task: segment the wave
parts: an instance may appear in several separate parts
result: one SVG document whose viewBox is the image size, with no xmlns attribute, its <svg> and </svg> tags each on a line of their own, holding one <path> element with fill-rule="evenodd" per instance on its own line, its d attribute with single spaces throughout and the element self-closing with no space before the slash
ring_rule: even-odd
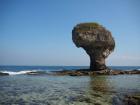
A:
<svg viewBox="0 0 140 105">
<path fill-rule="evenodd" d="M 35 70 L 25 70 L 21 71 L 16 71 L 18 72 L 12 71 L 0 71 L 2 73 L 8 73 L 10 75 L 15 75 L 28 74 L 45 74 L 46 72 L 45 71 Z"/>
</svg>

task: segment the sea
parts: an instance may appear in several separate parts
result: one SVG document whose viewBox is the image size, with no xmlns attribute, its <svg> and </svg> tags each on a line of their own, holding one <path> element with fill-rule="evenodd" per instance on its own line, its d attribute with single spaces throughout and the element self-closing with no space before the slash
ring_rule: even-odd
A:
<svg viewBox="0 0 140 105">
<path fill-rule="evenodd" d="M 33 72 L 43 71 L 44 73 L 48 72 L 66 70 L 70 70 L 83 69 L 90 68 L 87 66 L 0 66 L 0 72 L 7 73 L 10 75 L 6 76 L 0 76 L 0 105 L 124 105 L 123 100 L 126 95 L 131 95 L 136 94 L 140 95 L 140 75 L 137 74 L 133 75 L 117 75 L 111 76 L 107 75 L 97 76 L 66 76 L 38 75 L 26 75 L 27 72 L 35 71 Z M 140 66 L 110 66 L 111 69 L 120 70 L 140 70 Z"/>
</svg>

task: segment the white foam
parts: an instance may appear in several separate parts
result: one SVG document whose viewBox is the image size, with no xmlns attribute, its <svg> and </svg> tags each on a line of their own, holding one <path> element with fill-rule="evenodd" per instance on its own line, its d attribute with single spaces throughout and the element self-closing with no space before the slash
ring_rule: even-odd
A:
<svg viewBox="0 0 140 105">
<path fill-rule="evenodd" d="M 38 72 L 35 70 L 30 70 L 28 71 L 20 71 L 16 72 L 10 71 L 0 71 L 3 73 L 8 73 L 9 75 L 13 75 L 26 74 L 32 72 Z"/>
</svg>

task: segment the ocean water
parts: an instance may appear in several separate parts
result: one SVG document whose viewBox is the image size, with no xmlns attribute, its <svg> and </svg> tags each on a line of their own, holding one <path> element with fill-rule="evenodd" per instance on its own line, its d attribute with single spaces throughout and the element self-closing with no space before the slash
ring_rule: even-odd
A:
<svg viewBox="0 0 140 105">
<path fill-rule="evenodd" d="M 8 73 L 12 75 L 21 74 L 25 74 L 26 72 L 35 71 L 42 71 L 46 72 L 53 71 L 70 70 L 82 69 L 86 69 L 90 67 L 86 66 L 0 66 L 0 72 Z M 109 66 L 109 68 L 117 70 L 133 70 L 135 69 L 140 70 L 140 66 Z"/>
<path fill-rule="evenodd" d="M 43 71 L 48 72 L 56 70 L 61 70 L 65 69 L 69 70 L 73 69 L 88 68 L 87 66 L 0 66 L 0 72 L 6 72 L 10 74 L 9 76 L 0 76 L 0 105 L 123 105 L 122 99 L 125 95 L 132 94 L 140 94 L 140 75 L 126 75 L 106 76 L 60 76 L 38 75 L 24 75 L 26 72 L 31 71 Z M 113 69 L 121 69 L 125 70 L 140 69 L 139 65 L 134 67 L 126 66 L 121 67 L 119 66 L 110 67 Z"/>
</svg>

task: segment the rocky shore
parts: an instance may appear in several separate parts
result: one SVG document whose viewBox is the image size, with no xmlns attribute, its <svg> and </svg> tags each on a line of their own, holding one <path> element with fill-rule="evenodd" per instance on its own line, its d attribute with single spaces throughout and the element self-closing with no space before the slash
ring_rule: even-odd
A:
<svg viewBox="0 0 140 105">
<path fill-rule="evenodd" d="M 131 70 L 127 71 L 121 70 L 105 70 L 97 71 L 86 69 L 79 69 L 77 70 L 68 70 L 56 71 L 52 71 L 48 73 L 47 73 L 44 71 L 33 71 L 25 73 L 24 75 L 47 75 L 62 76 L 66 76 L 64 75 L 73 76 L 87 76 L 102 75 L 118 75 L 129 74 L 133 75 L 131 74 L 140 74 L 140 70 Z M 0 76 L 7 76 L 11 74 L 0 72 Z"/>
<path fill-rule="evenodd" d="M 8 73 L 4 73 L 0 72 L 0 76 L 5 76 L 10 75 Z"/>
<path fill-rule="evenodd" d="M 131 70 L 127 71 L 119 70 L 108 70 L 94 71 L 92 69 L 92 71 L 88 69 L 81 69 L 79 70 L 69 70 L 57 71 L 53 71 L 53 73 L 51 74 L 55 75 L 59 75 L 64 76 L 62 75 L 76 76 L 91 76 L 94 75 L 92 76 L 97 75 L 115 75 L 130 74 L 140 74 L 140 70 Z"/>
</svg>

